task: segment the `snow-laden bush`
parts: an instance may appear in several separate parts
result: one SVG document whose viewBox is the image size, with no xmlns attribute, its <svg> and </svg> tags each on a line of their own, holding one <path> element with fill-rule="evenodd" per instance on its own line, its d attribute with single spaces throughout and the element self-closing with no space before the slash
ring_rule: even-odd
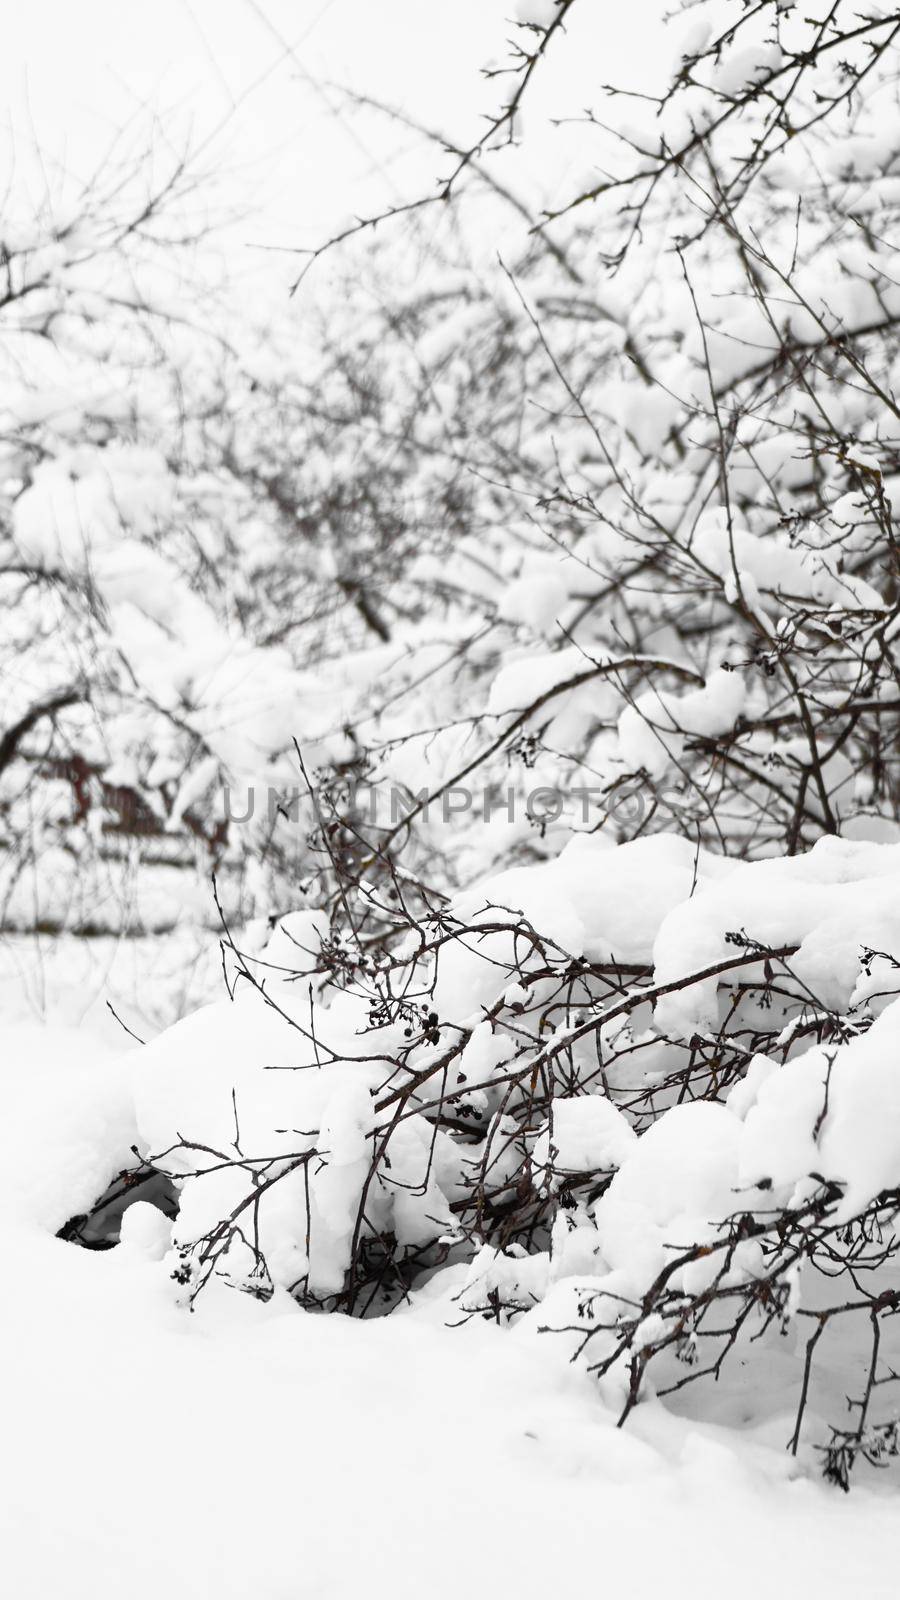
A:
<svg viewBox="0 0 900 1600">
<path fill-rule="evenodd" d="M 352 766 L 357 752 L 347 728 L 365 685 L 407 660 L 416 640 L 393 635 L 419 594 L 411 563 L 413 520 L 419 547 L 426 515 L 449 537 L 465 508 L 460 464 L 451 458 L 418 481 L 432 425 L 416 416 L 426 375 L 404 348 L 406 329 L 398 326 L 388 370 L 380 362 L 386 312 L 357 317 L 351 341 L 337 312 L 323 330 L 314 306 L 244 305 L 220 270 L 215 233 L 194 220 L 197 180 L 180 160 L 160 175 L 139 147 L 101 168 L 84 188 L 61 177 L 37 206 L 25 185 L 12 185 L 0 231 L 0 932 L 115 936 L 218 922 L 208 878 L 214 868 L 230 915 L 280 904 L 303 862 L 302 841 L 290 821 L 297 782 L 294 737 L 317 763 Z"/>
<path fill-rule="evenodd" d="M 840 1 L 815 20 L 776 3 L 741 13 L 679 50 L 671 88 L 643 129 L 621 128 L 619 168 L 553 206 L 515 271 L 496 270 L 487 293 L 442 284 L 441 318 L 402 304 L 396 322 L 440 392 L 421 446 L 466 460 L 479 484 L 469 535 L 411 558 L 386 593 L 418 591 L 425 615 L 395 613 L 390 651 L 358 674 L 342 763 L 305 759 L 302 717 L 296 730 L 310 833 L 295 909 L 268 930 L 225 931 L 230 996 L 161 1036 L 133 1062 L 140 1173 L 166 1173 L 180 1194 L 168 1266 L 186 1304 L 216 1275 L 263 1297 L 285 1290 L 307 1305 L 362 1313 L 394 1306 L 439 1269 L 454 1315 L 534 1322 L 570 1343 L 623 1419 L 651 1391 L 688 1408 L 719 1378 L 718 1415 L 781 1419 L 790 1449 L 822 1448 L 827 1475 L 846 1487 L 854 1463 L 896 1455 L 896 1225 L 900 1209 L 900 850 L 897 724 L 900 688 L 896 497 L 898 485 L 900 122 L 897 118 L 898 15 L 858 15 Z M 578 3 L 524 7 L 512 97 L 492 128 L 503 140 L 543 58 L 577 28 Z M 462 206 L 491 136 L 459 159 L 441 194 Z M 585 124 L 586 161 L 604 156 L 603 115 Z"/>
</svg>

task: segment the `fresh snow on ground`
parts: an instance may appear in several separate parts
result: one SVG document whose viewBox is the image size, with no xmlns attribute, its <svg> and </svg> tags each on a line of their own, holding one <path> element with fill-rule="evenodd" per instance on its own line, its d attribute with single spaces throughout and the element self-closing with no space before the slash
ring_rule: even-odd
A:
<svg viewBox="0 0 900 1600">
<path fill-rule="evenodd" d="M 236 1600 L 388 1593 L 401 1597 L 507 1593 L 536 1598 L 595 1581 L 606 1589 L 685 1597 L 725 1592 L 739 1600 L 767 1589 L 830 1600 L 845 1593 L 848 1552 L 852 1549 L 854 1589 L 873 1597 L 893 1595 L 898 1513 L 891 1489 L 866 1484 L 846 1498 L 759 1436 L 672 1417 L 653 1403 L 619 1431 L 588 1377 L 568 1364 L 562 1344 L 523 1325 L 505 1330 L 474 1319 L 459 1327 L 460 1272 L 388 1318 L 364 1321 L 304 1312 L 282 1293 L 265 1306 L 213 1284 L 192 1315 L 174 1305 L 168 1271 L 146 1230 L 107 1253 L 77 1249 L 53 1237 L 45 1223 L 64 1189 L 77 1200 L 91 1193 L 90 1150 L 111 1139 L 127 1150 L 129 1058 L 85 1031 L 26 1025 L 4 1027 L 0 1048 L 7 1115 L 0 1138 L 2 1175 L 4 1487 L 0 1496 L 0 1542 L 9 1594 L 20 1600 L 114 1600 L 125 1592 L 135 1600 Z M 98 1096 L 106 1108 L 102 1134 L 96 1133 Z"/>
</svg>

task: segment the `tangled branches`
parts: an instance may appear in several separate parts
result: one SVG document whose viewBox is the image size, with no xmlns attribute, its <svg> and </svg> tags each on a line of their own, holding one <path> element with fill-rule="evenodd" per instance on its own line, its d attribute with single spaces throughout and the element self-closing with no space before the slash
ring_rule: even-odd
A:
<svg viewBox="0 0 900 1600">
<path fill-rule="evenodd" d="M 817 1450 L 834 1483 L 896 1455 L 896 1259 L 900 1188 L 895 1076 L 900 1024 L 899 584 L 895 506 L 900 487 L 900 296 L 893 236 L 898 216 L 897 16 L 832 6 L 811 22 L 765 1 L 686 51 L 647 139 L 623 132 L 626 169 L 547 213 L 557 220 L 614 196 L 620 210 L 472 292 L 452 284 L 409 299 L 391 323 L 414 348 L 431 414 L 404 460 L 466 462 L 474 488 L 440 479 L 441 506 L 459 512 L 458 536 L 415 554 L 409 519 L 399 556 L 344 593 L 372 651 L 356 667 L 366 690 L 336 713 L 332 739 L 298 739 L 298 886 L 291 910 L 246 934 L 221 921 L 229 1003 L 148 1048 L 139 1099 L 142 1156 L 180 1190 L 172 1271 L 188 1304 L 222 1278 L 248 1292 L 359 1315 L 389 1310 L 428 1284 L 456 1318 L 534 1319 L 588 1365 L 622 1422 L 653 1395 L 686 1410 L 717 1379 L 743 1418 L 778 1427 L 794 1455 Z M 511 100 L 491 133 L 504 137 L 552 37 L 560 44 L 579 7 L 558 2 L 532 30 Z M 303 486 L 268 468 L 246 482 L 299 517 Z M 459 174 L 486 155 L 490 138 L 459 157 Z M 597 256 L 620 276 L 598 281 Z"/>
</svg>

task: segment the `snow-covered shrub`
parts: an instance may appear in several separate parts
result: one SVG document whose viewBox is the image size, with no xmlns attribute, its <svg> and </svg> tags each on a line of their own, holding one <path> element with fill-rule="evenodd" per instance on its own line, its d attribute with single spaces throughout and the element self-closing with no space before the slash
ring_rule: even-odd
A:
<svg viewBox="0 0 900 1600">
<path fill-rule="evenodd" d="M 621 128 L 623 153 L 614 174 L 556 203 L 515 270 L 438 286 L 439 318 L 421 294 L 393 314 L 430 385 L 408 482 L 436 505 L 420 463 L 431 452 L 466 461 L 476 481 L 458 536 L 387 567 L 390 642 L 358 660 L 354 696 L 339 709 L 348 748 L 332 767 L 299 751 L 312 825 L 295 907 L 272 931 L 228 929 L 223 945 L 233 994 L 162 1035 L 134 1060 L 137 1151 L 180 1192 L 168 1266 L 186 1304 L 216 1275 L 247 1291 L 355 1313 L 393 1307 L 440 1267 L 456 1315 L 532 1322 L 569 1342 L 623 1419 L 651 1392 L 687 1408 L 718 1377 L 737 1418 L 782 1418 L 789 1448 L 821 1447 L 827 1474 L 844 1486 L 860 1457 L 880 1465 L 896 1452 L 897 1219 L 900 1214 L 900 828 L 898 824 L 898 391 L 900 384 L 898 17 L 858 15 L 840 1 L 816 21 L 775 3 L 740 12 L 678 54 L 671 86 L 644 130 Z M 515 91 L 492 129 L 502 140 L 548 48 L 563 49 L 579 6 L 525 6 Z M 459 205 L 490 137 L 464 155 L 441 193 Z"/>
<path fill-rule="evenodd" d="M 382 363 L 386 312 L 357 317 L 351 340 L 344 320 L 263 304 L 248 311 L 216 276 L 215 240 L 198 231 L 189 208 L 196 181 L 180 162 L 158 178 L 137 153 L 131 167 L 102 169 L 82 192 L 48 192 L 40 205 L 12 188 L 0 237 L 0 925 L 4 933 L 137 934 L 197 923 L 219 927 L 210 871 L 229 916 L 287 904 L 306 855 L 294 741 L 300 739 L 308 762 L 350 775 L 361 760 L 351 727 L 364 689 L 435 646 L 432 627 L 408 628 L 421 592 L 411 564 L 430 517 L 435 548 L 453 538 L 466 511 L 462 461 L 431 464 L 431 418 L 417 416 L 430 375 L 405 348 L 418 312 L 397 313 L 391 364 Z"/>
</svg>

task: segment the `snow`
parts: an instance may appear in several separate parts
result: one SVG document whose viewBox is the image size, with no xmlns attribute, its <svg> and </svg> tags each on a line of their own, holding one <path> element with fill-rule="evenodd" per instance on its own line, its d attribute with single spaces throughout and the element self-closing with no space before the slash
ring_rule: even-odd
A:
<svg viewBox="0 0 900 1600">
<path fill-rule="evenodd" d="M 138 1600 L 158 1596 L 280 1600 L 297 1593 L 339 1598 L 362 1590 L 419 1596 L 425 1571 L 431 1595 L 455 1595 L 460 1581 L 458 1565 L 434 1555 L 455 1548 L 460 1527 L 468 1529 L 465 1568 L 486 1589 L 505 1587 L 535 1598 L 560 1585 L 578 1585 L 601 1557 L 610 1581 L 625 1581 L 640 1550 L 640 1592 L 757 1594 L 759 1566 L 734 1560 L 734 1550 L 759 1544 L 786 1589 L 840 1596 L 850 1548 L 857 1583 L 875 1597 L 891 1595 L 896 1516 L 890 1496 L 862 1486 L 848 1499 L 794 1471 L 789 1460 L 711 1424 L 678 1425 L 653 1405 L 623 1433 L 556 1343 L 520 1325 L 506 1330 L 473 1320 L 459 1327 L 459 1307 L 426 1289 L 412 1310 L 367 1324 L 303 1313 L 283 1296 L 265 1306 L 216 1291 L 192 1317 L 175 1310 L 155 1238 L 136 1204 L 125 1216 L 126 1248 L 98 1254 L 74 1249 L 4 1211 L 1 1243 L 8 1286 L 3 1328 L 8 1386 L 4 1407 L 4 1440 L 10 1472 L 0 1508 L 5 1570 L 20 1600 L 63 1593 L 72 1600 L 110 1600 L 125 1589 Z M 6 1031 L 2 1048 L 9 1082 L 39 1071 L 53 1099 L 67 1071 L 61 1060 L 94 1050 L 84 1033 L 27 1039 Z M 17 1112 L 17 1135 L 38 1149 L 48 1099 Z M 522 1516 L 540 1505 L 540 1536 L 526 1535 Z M 646 1540 L 648 1496 L 652 1498 L 654 1539 Z M 390 1484 L 388 1508 L 378 1486 Z"/>
<path fill-rule="evenodd" d="M 123 1211 L 119 1242 L 126 1251 L 134 1250 L 151 1260 L 160 1261 L 168 1254 L 172 1240 L 172 1226 L 170 1221 L 159 1208 L 145 1201 L 136 1200 Z"/>
<path fill-rule="evenodd" d="M 620 714 L 618 725 L 620 753 L 626 765 L 636 771 L 643 769 L 656 778 L 661 777 L 669 765 L 680 761 L 684 746 L 684 735 L 710 736 L 724 733 L 732 729 L 745 706 L 746 688 L 740 675 L 720 668 L 711 673 L 706 683 L 700 688 L 677 695 L 652 689 L 638 696 L 633 705 L 627 705 Z"/>
<path fill-rule="evenodd" d="M 626 1117 L 608 1100 L 597 1095 L 573 1099 L 555 1098 L 551 1105 L 551 1118 L 547 1129 L 535 1142 L 533 1160 L 536 1168 L 546 1170 L 550 1182 L 555 1175 L 619 1167 L 630 1154 L 635 1135 Z"/>
<path fill-rule="evenodd" d="M 726 512 L 718 510 L 705 513 L 698 523 L 693 544 L 694 554 L 718 575 L 735 586 L 738 581 L 746 588 L 750 582 L 758 589 L 765 611 L 773 609 L 781 595 L 805 597 L 824 605 L 834 603 L 851 607 L 881 607 L 881 597 L 871 584 L 848 574 L 839 573 L 834 560 L 821 551 L 806 552 L 793 548 L 784 534 L 768 533 L 765 539 L 756 536 L 736 517 L 729 528 Z"/>
<path fill-rule="evenodd" d="M 837 1217 L 847 1219 L 859 1214 L 876 1195 L 900 1183 L 900 1089 L 895 1068 L 900 1040 L 900 1002 L 894 1000 L 865 1033 L 836 1048 L 813 1048 L 768 1077 L 758 1091 L 756 1103 L 748 1112 L 741 1148 L 741 1179 L 748 1182 L 766 1176 L 790 1194 L 813 1172 L 842 1185 L 844 1191 Z"/>
<path fill-rule="evenodd" d="M 557 943 L 556 960 L 563 953 L 600 960 L 648 961 L 665 914 L 687 898 L 695 881 L 727 879 L 734 863 L 694 849 L 686 839 L 660 833 L 612 847 L 603 835 L 576 835 L 555 859 L 533 866 L 513 869 L 459 896 L 452 907 L 455 915 L 468 925 L 507 924 L 502 928 L 467 936 L 447 946 L 439 958 L 435 998 L 440 1014 L 462 1024 L 474 1018 L 504 991 L 519 961 L 529 961 L 523 945 L 522 925 L 529 925 Z"/>
<path fill-rule="evenodd" d="M 704 1102 L 673 1107 L 634 1144 L 595 1211 L 601 1252 L 611 1269 L 623 1269 L 635 1284 L 651 1283 L 668 1257 L 716 1235 L 716 1220 L 733 1211 L 741 1124 L 726 1107 Z"/>
<path fill-rule="evenodd" d="M 761 43 L 728 51 L 724 53 L 721 61 L 712 73 L 712 81 L 716 89 L 724 95 L 735 96 L 746 90 L 758 79 L 766 80 L 781 68 L 783 58 L 780 47 L 776 44 L 765 44 Z"/>
<path fill-rule="evenodd" d="M 811 851 L 795 857 L 736 864 L 726 879 L 701 889 L 688 901 L 675 907 L 660 925 L 654 948 L 655 981 L 667 984 L 707 968 L 737 952 L 727 936 L 736 933 L 769 948 L 798 947 L 790 962 L 790 971 L 825 1003 L 840 1008 L 848 1004 L 856 982 L 863 949 L 887 950 L 900 947 L 900 849 L 895 845 L 822 837 Z M 709 1025 L 715 1013 L 716 978 L 710 978 L 660 1000 L 656 1013 L 658 1026 L 684 1034 Z"/>
<path fill-rule="evenodd" d="M 532 559 L 524 564 L 523 572 L 504 590 L 498 610 L 501 617 L 512 622 L 525 624 L 537 633 L 550 633 L 563 613 L 569 598 L 569 584 L 556 563 Z"/>
<path fill-rule="evenodd" d="M 521 23 L 545 29 L 550 26 L 556 16 L 557 8 L 557 0 L 517 0 L 514 13 L 516 20 Z"/>
<path fill-rule="evenodd" d="M 137 1134 L 127 1059 L 98 1042 L 65 1027 L 49 1028 L 22 1023 L 3 1026 L 0 1065 L 5 1112 L 0 1132 L 0 1188 L 4 1210 L 16 1216 L 20 1225 L 54 1233 L 73 1215 L 89 1208 L 119 1170 L 134 1165 L 132 1149 Z"/>
<path fill-rule="evenodd" d="M 612 1592 L 836 1595 L 893 1592 L 898 1452 L 896 1273 L 900 1179 L 900 824 L 897 805 L 896 394 L 898 383 L 896 45 L 883 19 L 855 17 L 846 57 L 795 7 L 684 5 L 668 94 L 599 100 L 606 60 L 579 42 L 584 7 L 523 0 L 505 18 L 483 80 L 501 118 L 462 161 L 441 212 L 406 204 L 406 154 L 390 165 L 408 232 L 383 219 L 285 304 L 223 280 L 205 240 L 185 238 L 213 199 L 188 169 L 157 217 L 145 194 L 165 170 L 163 145 L 79 188 L 57 162 L 38 202 L 14 172 L 3 225 L 0 324 L 0 1201 L 8 1486 L 0 1497 L 0 1537 L 16 1595 L 305 1595 Z M 545 122 L 562 155 L 552 180 L 533 132 Z"/>
</svg>

